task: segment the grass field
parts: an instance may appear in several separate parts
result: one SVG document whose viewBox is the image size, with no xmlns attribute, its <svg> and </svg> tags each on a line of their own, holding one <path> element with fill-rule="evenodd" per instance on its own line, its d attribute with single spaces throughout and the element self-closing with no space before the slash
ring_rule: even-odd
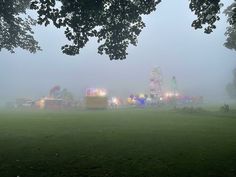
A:
<svg viewBox="0 0 236 177">
<path fill-rule="evenodd" d="M 91 111 L 37 112 L 29 111 L 23 112 L 19 112 L 0 111 L 0 177 L 75 177 L 79 176 L 84 177 L 179 177 L 236 177 L 236 112 L 222 113 L 216 111 L 196 112 L 191 113 L 182 111 L 166 111 L 134 109 L 135 110 Z"/>
</svg>

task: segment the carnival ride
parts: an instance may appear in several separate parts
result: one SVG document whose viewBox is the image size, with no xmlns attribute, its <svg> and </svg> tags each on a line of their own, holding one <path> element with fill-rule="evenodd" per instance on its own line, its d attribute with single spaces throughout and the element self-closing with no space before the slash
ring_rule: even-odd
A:
<svg viewBox="0 0 236 177">
<path fill-rule="evenodd" d="M 162 86 L 163 82 L 162 79 L 162 75 L 160 67 L 156 67 L 151 71 L 150 78 L 150 96 L 151 98 L 155 98 L 157 99 L 161 97 L 162 93 Z"/>
<path fill-rule="evenodd" d="M 52 87 L 49 92 L 49 95 L 42 98 L 37 101 L 36 100 L 35 106 L 40 109 L 48 109 L 57 110 L 72 107 L 74 107 L 75 103 L 72 93 L 70 92 L 66 89 L 61 89 L 61 87 L 57 85 L 53 87 Z"/>
<path fill-rule="evenodd" d="M 115 96 L 108 97 L 106 89 L 102 88 L 87 88 L 85 92 L 85 96 L 80 100 L 82 100 L 80 105 L 78 105 L 73 96 L 71 92 L 66 89 L 61 89 L 61 87 L 57 85 L 51 88 L 49 92 L 48 96 L 43 97 L 36 101 L 25 99 L 17 99 L 15 104 L 17 108 L 26 107 L 35 107 L 41 109 L 60 109 L 76 107 L 84 107 L 88 109 L 100 109 L 115 108 L 127 106 L 142 107 L 149 106 L 172 105 L 176 106 L 181 105 L 187 106 L 188 105 L 195 105 L 203 103 L 203 97 L 199 96 L 189 96 L 184 94 L 179 91 L 176 77 L 172 75 L 171 79 L 170 84 L 164 87 L 162 73 L 160 67 L 154 67 L 150 73 L 149 84 L 149 91 L 146 93 L 133 93 L 128 97 L 126 101 L 122 100 L 121 97 Z"/>
</svg>

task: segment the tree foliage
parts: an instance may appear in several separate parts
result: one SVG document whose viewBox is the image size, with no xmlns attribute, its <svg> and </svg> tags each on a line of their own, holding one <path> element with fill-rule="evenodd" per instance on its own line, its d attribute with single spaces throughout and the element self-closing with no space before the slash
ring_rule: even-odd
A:
<svg viewBox="0 0 236 177">
<path fill-rule="evenodd" d="M 35 24 L 35 21 L 31 18 L 29 16 L 24 18 L 22 14 L 26 14 L 26 10 L 29 6 L 30 0 L 0 0 L 0 51 L 4 48 L 8 50 L 13 53 L 15 48 L 19 47 L 34 53 L 38 50 L 40 50 L 40 48 L 37 41 L 35 40 L 33 36 L 33 32 L 31 28 L 31 26 Z"/>
<path fill-rule="evenodd" d="M 231 98 L 236 99 L 236 67 L 233 71 L 233 82 L 228 84 L 226 87 L 226 90 L 228 94 Z"/>
<path fill-rule="evenodd" d="M 40 49 L 37 42 L 33 37 L 33 32 L 31 28 L 35 21 L 29 17 L 23 18 L 21 14 L 25 14 L 28 7 L 37 11 L 38 15 L 37 24 L 48 26 L 51 23 L 58 28 L 65 29 L 64 33 L 69 42 L 61 47 L 64 54 L 71 55 L 79 54 L 81 49 L 85 46 L 91 37 L 96 37 L 99 44 L 98 53 L 108 55 L 111 59 L 125 59 L 127 55 L 127 49 L 130 44 L 137 46 L 138 37 L 145 25 L 142 19 L 143 15 L 147 15 L 156 10 L 157 6 L 162 0 L 0 0 L 0 50 L 4 48 L 12 52 L 18 47 L 34 52 Z M 197 18 L 193 21 L 192 26 L 196 29 L 204 28 L 204 32 L 208 34 L 212 32 L 216 27 L 216 22 L 220 19 L 219 14 L 223 5 L 220 0 L 189 0 L 189 7 Z M 225 45 L 227 48 L 236 50 L 236 32 L 235 28 L 236 4 L 236 1 L 224 11 L 228 19 L 229 25 L 225 34 L 227 38 Z"/>
<path fill-rule="evenodd" d="M 206 26 L 204 29 L 205 33 L 209 34 L 210 33 L 216 28 L 215 22 L 219 20 L 220 20 L 219 14 L 220 12 L 220 10 L 223 5 L 224 4 L 220 3 L 220 0 L 190 0 L 190 4 L 189 7 L 194 13 L 197 17 L 197 19 L 193 21 L 192 25 L 195 29 L 199 29 L 204 27 L 202 26 Z"/>
<path fill-rule="evenodd" d="M 97 41 L 101 44 L 98 48 L 98 53 L 102 54 L 104 53 L 109 55 L 110 59 L 125 59 L 127 55 L 127 48 L 129 44 L 136 45 L 138 36 L 145 25 L 142 19 L 142 15 L 149 14 L 156 9 L 156 6 L 161 0 L 82 0 L 78 1 L 72 0 L 60 0 L 60 4 L 55 0 L 34 0 L 30 8 L 37 10 L 39 16 L 38 20 L 39 24 L 44 24 L 46 27 L 51 21 L 57 28 L 64 27 L 65 29 L 65 35 L 71 43 L 63 46 L 62 51 L 69 55 L 79 54 L 81 48 L 83 48 L 89 40 L 90 37 L 97 37 Z"/>
<path fill-rule="evenodd" d="M 236 50 L 236 0 L 235 1 L 235 2 L 227 8 L 224 12 L 226 14 L 227 18 L 227 22 L 228 22 L 230 26 L 226 28 L 228 29 L 227 30 L 225 34 L 227 38 L 225 44 L 224 43 L 225 47 L 226 47 L 230 49 Z"/>
</svg>

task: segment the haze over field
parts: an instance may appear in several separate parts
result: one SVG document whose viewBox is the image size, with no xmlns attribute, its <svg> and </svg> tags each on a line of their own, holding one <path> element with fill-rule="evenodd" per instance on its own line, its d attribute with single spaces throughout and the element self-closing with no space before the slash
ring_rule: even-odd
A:
<svg viewBox="0 0 236 177">
<path fill-rule="evenodd" d="M 155 0 L 80 0 L 76 1 L 66 0 L 0 0 L 0 177 L 63 177 L 79 176 L 108 177 L 157 177 L 236 177 L 236 34 L 236 0 L 204 0 L 169 0 L 165 1 Z M 31 23 L 40 24 L 31 28 Z M 138 37 L 138 47 L 130 45 L 135 45 Z M 91 35 L 97 37 L 88 40 Z"/>
<path fill-rule="evenodd" d="M 97 44 L 95 40 L 91 40 L 87 46 L 81 50 L 81 54 L 73 57 L 62 54 L 59 48 L 68 41 L 66 40 L 62 30 L 58 30 L 54 27 L 47 28 L 40 26 L 35 27 L 35 35 L 44 51 L 34 54 L 30 54 L 26 51 L 21 50 L 17 50 L 15 54 L 11 54 L 5 51 L 0 52 L 0 101 L 3 105 L 4 101 L 13 100 L 18 97 L 28 97 L 37 98 L 48 94 L 49 89 L 55 85 L 59 85 L 73 92 L 77 97 L 83 95 L 86 87 L 100 87 L 107 88 L 112 95 L 126 96 L 131 93 L 142 92 L 148 92 L 150 71 L 157 65 L 161 68 L 164 80 L 164 86 L 168 89 L 172 75 L 176 76 L 179 90 L 188 94 L 197 95 L 201 95 L 210 100 L 220 100 L 224 101 L 228 98 L 225 89 L 226 84 L 232 80 L 232 71 L 236 66 L 236 53 L 227 49 L 223 45 L 225 38 L 224 33 L 227 26 L 223 14 L 221 21 L 217 23 L 217 28 L 212 34 L 208 35 L 204 34 L 202 30 L 196 31 L 190 26 L 195 16 L 189 11 L 188 4 L 185 0 L 177 1 L 168 0 L 159 4 L 157 10 L 150 15 L 144 17 L 146 23 L 146 27 L 139 37 L 139 42 L 137 47 L 130 47 L 128 50 L 129 54 L 126 60 L 120 61 L 110 61 L 107 56 L 97 54 Z M 225 7 L 233 1 L 225 3 Z"/>
</svg>

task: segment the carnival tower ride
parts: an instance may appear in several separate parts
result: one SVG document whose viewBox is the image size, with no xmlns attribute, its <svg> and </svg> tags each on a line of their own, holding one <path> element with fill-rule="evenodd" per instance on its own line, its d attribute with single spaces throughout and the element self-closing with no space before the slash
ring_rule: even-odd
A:
<svg viewBox="0 0 236 177">
<path fill-rule="evenodd" d="M 150 78 L 150 97 L 154 99 L 160 99 L 162 94 L 162 75 L 160 67 L 156 67 L 151 71 Z"/>
</svg>

